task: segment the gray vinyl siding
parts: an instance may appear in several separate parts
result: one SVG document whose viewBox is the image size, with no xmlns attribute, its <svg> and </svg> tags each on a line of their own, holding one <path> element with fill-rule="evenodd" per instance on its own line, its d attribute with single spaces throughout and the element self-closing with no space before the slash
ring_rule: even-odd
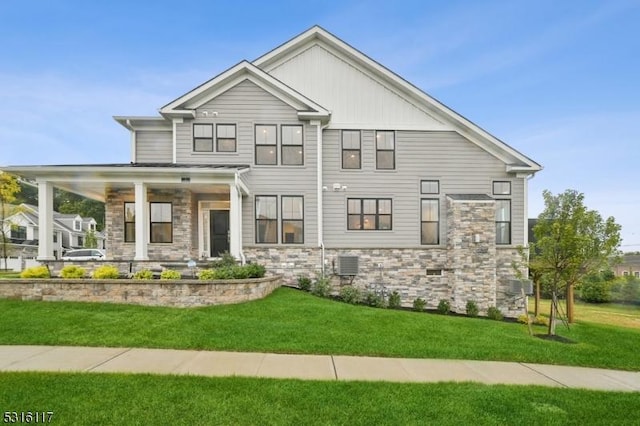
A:
<svg viewBox="0 0 640 426">
<path fill-rule="evenodd" d="M 172 131 L 156 131 L 140 130 L 136 132 L 136 162 L 141 163 L 169 163 L 173 161 L 172 136 Z"/>
<path fill-rule="evenodd" d="M 298 119 L 296 110 L 279 99 L 249 81 L 245 80 L 197 109 L 196 114 L 197 118 L 186 120 L 182 123 L 176 125 L 176 148 L 177 162 L 185 164 L 195 163 L 202 164 L 254 164 L 254 124 L 277 124 L 279 134 L 281 124 L 301 124 Z M 194 123 L 212 123 L 215 131 L 215 124 L 236 124 L 236 153 L 198 152 L 193 152 L 193 139 L 192 135 Z M 214 111 L 218 113 L 216 117 L 201 117 L 201 111 Z"/>
<path fill-rule="evenodd" d="M 220 164 L 243 164 L 252 165 L 252 169 L 242 175 L 242 180 L 251 191 L 251 195 L 243 197 L 243 214 L 242 227 L 243 246 L 255 246 L 255 224 L 254 201 L 256 195 L 278 195 L 278 235 L 281 240 L 280 222 L 281 218 L 281 196 L 296 195 L 304 197 L 304 244 L 295 244 L 295 246 L 317 246 L 317 209 L 316 190 L 317 132 L 316 127 L 298 120 L 297 111 L 293 108 L 248 80 L 245 80 L 199 108 L 195 119 L 177 125 L 177 163 Z M 193 152 L 192 128 L 194 123 L 236 124 L 236 153 Z M 277 148 L 279 166 L 254 166 L 254 148 L 255 144 L 254 131 L 256 124 L 277 124 L 278 142 Z M 303 125 L 303 154 L 304 158 L 302 166 L 281 166 L 281 128 L 283 124 Z M 199 112 L 204 110 L 218 112 L 216 117 L 202 118 Z M 268 244 L 263 247 L 283 246 Z"/>
<path fill-rule="evenodd" d="M 281 221 L 282 217 L 281 206 L 281 196 L 300 195 L 304 197 L 304 244 L 294 244 L 290 246 L 316 247 L 318 243 L 317 234 L 317 194 L 316 190 L 317 132 L 316 127 L 305 124 L 304 129 L 304 137 L 303 144 L 304 166 L 253 166 L 251 171 L 243 175 L 243 179 L 251 190 L 251 196 L 243 198 L 243 246 L 256 246 L 255 239 L 255 195 L 278 195 L 278 237 L 281 242 Z M 269 247 L 284 246 L 280 244 L 260 244 L 257 246 Z"/>
<path fill-rule="evenodd" d="M 508 180 L 512 182 L 512 195 L 508 198 L 512 199 L 512 244 L 521 244 L 523 240 L 524 224 L 524 180 L 507 174 L 503 162 L 454 132 L 436 132 L 400 131 L 396 132 L 395 170 L 376 170 L 375 155 L 375 131 L 362 131 L 361 153 L 362 161 L 361 170 L 341 170 L 341 132 L 337 130 L 326 130 L 323 135 L 324 184 L 329 190 L 324 193 L 324 242 L 327 247 L 428 247 L 420 245 L 420 198 L 440 198 L 440 246 L 446 246 L 446 194 L 465 193 L 492 194 L 492 181 L 497 180 Z M 392 231 L 347 231 L 347 198 L 392 198 Z M 436 196 L 420 194 L 420 180 L 440 180 L 440 194 Z M 334 182 L 347 186 L 347 191 L 332 191 Z"/>
</svg>

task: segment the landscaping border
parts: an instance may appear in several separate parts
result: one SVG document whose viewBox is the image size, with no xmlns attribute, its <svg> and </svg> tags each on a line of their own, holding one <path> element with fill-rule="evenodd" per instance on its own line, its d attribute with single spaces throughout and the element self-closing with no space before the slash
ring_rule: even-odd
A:
<svg viewBox="0 0 640 426">
<path fill-rule="evenodd" d="M 24 300 L 93 302 L 108 303 L 120 303 L 155 306 L 192 307 L 240 303 L 263 298 L 282 285 L 282 275 L 274 275 L 266 277 L 253 279 L 219 280 L 202 280 L 192 279 L 170 280 L 99 279 L 9 279 L 0 281 L 0 298 Z"/>
</svg>

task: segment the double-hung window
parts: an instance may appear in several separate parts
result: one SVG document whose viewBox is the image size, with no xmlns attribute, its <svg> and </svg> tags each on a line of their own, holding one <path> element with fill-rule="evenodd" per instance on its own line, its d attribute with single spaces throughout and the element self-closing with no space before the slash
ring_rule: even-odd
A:
<svg viewBox="0 0 640 426">
<path fill-rule="evenodd" d="M 435 245 L 439 244 L 439 236 L 440 230 L 439 226 L 440 214 L 439 204 L 440 202 L 438 198 L 421 198 L 421 244 L 426 245 Z M 439 180 L 420 180 L 420 193 L 430 195 L 436 197 L 439 193 Z"/>
<path fill-rule="evenodd" d="M 10 235 L 12 239 L 22 240 L 26 240 L 27 236 L 27 228 L 24 226 L 12 226 L 10 230 Z"/>
<path fill-rule="evenodd" d="M 167 202 L 150 202 L 150 243 L 172 243 L 172 204 Z"/>
<path fill-rule="evenodd" d="M 347 230 L 392 230 L 392 199 L 369 199 L 351 198 L 347 200 Z"/>
<path fill-rule="evenodd" d="M 236 152 L 236 124 L 216 124 L 216 152 Z"/>
<path fill-rule="evenodd" d="M 124 202 L 124 242 L 135 242 L 135 202 Z"/>
<path fill-rule="evenodd" d="M 281 196 L 282 210 L 282 243 L 295 243 L 300 244 L 304 242 L 304 204 L 302 196 Z"/>
<path fill-rule="evenodd" d="M 277 165 L 277 125 L 255 125 L 255 165 Z"/>
<path fill-rule="evenodd" d="M 361 132 L 357 130 L 342 130 L 342 169 L 361 169 Z"/>
<path fill-rule="evenodd" d="M 376 168 L 379 170 L 391 170 L 395 169 L 395 131 L 376 131 Z"/>
<path fill-rule="evenodd" d="M 501 245 L 506 245 L 511 244 L 511 200 L 504 198 L 496 198 L 495 206 L 496 212 L 495 218 L 496 226 L 496 244 Z M 502 197 L 511 195 L 511 182 L 507 181 L 494 181 L 492 191 L 494 196 Z"/>
<path fill-rule="evenodd" d="M 282 165 L 303 165 L 303 125 L 281 125 L 281 133 Z"/>
<path fill-rule="evenodd" d="M 213 152 L 213 124 L 199 124 L 193 124 L 193 148 L 194 152 Z"/>
<path fill-rule="evenodd" d="M 277 204 L 277 196 L 256 196 L 255 199 L 256 239 L 256 243 L 266 243 L 277 244 L 278 240 L 278 234 L 277 229 L 278 225 Z"/>
</svg>

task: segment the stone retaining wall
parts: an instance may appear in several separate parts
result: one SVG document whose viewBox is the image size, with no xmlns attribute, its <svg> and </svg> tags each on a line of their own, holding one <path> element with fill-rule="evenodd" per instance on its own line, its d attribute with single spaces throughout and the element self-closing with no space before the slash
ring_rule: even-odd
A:
<svg viewBox="0 0 640 426">
<path fill-rule="evenodd" d="M 21 279 L 0 281 L 0 298 L 27 300 L 117 303 L 158 306 L 191 307 L 239 303 L 263 298 L 282 285 L 281 276 L 277 275 L 258 279 L 201 281 L 197 280 L 142 280 L 120 279 L 108 280 L 86 279 Z"/>
</svg>

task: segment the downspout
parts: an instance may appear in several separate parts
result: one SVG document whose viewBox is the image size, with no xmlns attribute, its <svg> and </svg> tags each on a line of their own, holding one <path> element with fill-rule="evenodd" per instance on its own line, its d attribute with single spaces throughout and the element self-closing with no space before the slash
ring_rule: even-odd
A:
<svg viewBox="0 0 640 426">
<path fill-rule="evenodd" d="M 317 211 L 318 241 L 318 245 L 321 250 L 321 276 L 325 277 L 325 248 L 323 240 L 323 172 L 322 174 L 323 167 L 322 144 L 322 133 L 324 129 L 328 127 L 328 124 L 322 126 L 321 121 L 317 121 L 317 126 Z"/>
</svg>

